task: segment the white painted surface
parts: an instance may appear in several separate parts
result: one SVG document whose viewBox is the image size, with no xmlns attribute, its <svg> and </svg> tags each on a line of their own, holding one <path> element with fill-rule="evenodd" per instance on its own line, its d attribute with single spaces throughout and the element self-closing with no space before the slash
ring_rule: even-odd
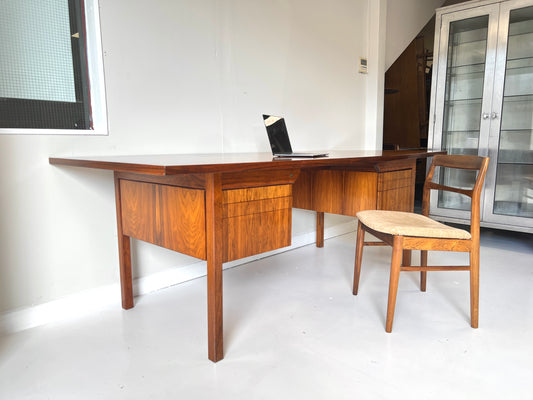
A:
<svg viewBox="0 0 533 400">
<path fill-rule="evenodd" d="M 116 283 L 87 290 L 35 306 L 0 314 L 0 336 L 14 333 L 55 322 L 64 322 L 97 312 L 108 307 L 121 308 L 120 300 L 120 284 Z M 134 279 L 133 284 L 133 292 L 136 297 L 150 293 L 192 280 L 206 275 L 207 266 L 205 261 L 191 259 L 193 263 L 175 268 L 169 268 L 162 271 Z M 226 263 L 222 266 L 224 270 L 249 263 L 253 261 L 298 248 L 303 246 L 315 244 L 316 234 L 311 232 L 293 237 L 291 246 L 286 247 Z M 332 227 L 325 229 L 324 235 L 326 239 L 353 232 L 355 227 L 355 220 L 350 218 L 348 222 L 334 224 Z M 326 220 L 332 216 L 327 215 Z"/>
<path fill-rule="evenodd" d="M 225 359 L 215 364 L 207 360 L 206 307 L 206 279 L 202 278 L 138 298 L 136 307 L 128 311 L 109 306 L 84 316 L 7 336 L 0 336 L 0 399 L 218 399 L 321 399 L 529 399 L 531 395 L 531 366 L 533 323 L 531 300 L 533 248 L 529 239 L 506 232 L 486 232 L 482 236 L 480 314 L 479 329 L 471 329 L 469 322 L 469 279 L 466 271 L 428 273 L 427 293 L 418 291 L 419 273 L 401 272 L 393 331 L 388 335 L 384 329 L 391 250 L 385 247 L 366 247 L 364 255 L 359 293 L 356 297 L 351 294 L 355 234 L 327 240 L 322 250 L 311 245 L 224 271 L 224 311 Z M 445 264 L 464 261 L 464 254 L 436 253 L 429 261 Z"/>
<path fill-rule="evenodd" d="M 367 92 L 365 138 L 365 148 L 382 148 L 383 136 L 384 89 L 385 61 L 385 37 L 387 29 L 386 23 L 387 19 L 387 5 L 389 0 L 370 0 L 369 5 L 368 46 L 367 48 L 368 64 L 367 82 L 366 87 Z"/>
<path fill-rule="evenodd" d="M 436 9 L 443 5 L 445 0 L 387 0 L 387 23 L 386 46 L 386 53 L 385 70 L 387 70 L 434 15 Z"/>
</svg>

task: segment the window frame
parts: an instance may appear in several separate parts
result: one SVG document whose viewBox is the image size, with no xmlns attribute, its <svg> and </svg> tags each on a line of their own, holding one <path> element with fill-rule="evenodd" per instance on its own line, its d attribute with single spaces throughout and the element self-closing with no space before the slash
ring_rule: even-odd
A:
<svg viewBox="0 0 533 400">
<path fill-rule="evenodd" d="M 107 116 L 104 73 L 98 0 L 78 0 L 81 6 L 84 19 L 82 22 L 85 33 L 85 43 L 86 49 L 88 94 L 91 122 L 89 127 L 82 129 L 40 128 L 0 128 L 0 134 L 33 135 L 84 135 L 95 136 L 108 135 Z M 47 107 L 46 102 L 42 102 L 43 106 Z"/>
</svg>

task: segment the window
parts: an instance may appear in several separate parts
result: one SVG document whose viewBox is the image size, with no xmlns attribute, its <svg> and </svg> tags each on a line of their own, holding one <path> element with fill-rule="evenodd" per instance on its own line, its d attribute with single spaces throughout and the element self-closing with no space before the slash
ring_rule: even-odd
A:
<svg viewBox="0 0 533 400">
<path fill-rule="evenodd" d="M 103 72 L 98 15 L 98 0 L 1 0 L 0 5 L 0 133 L 61 134 L 107 134 Z"/>
</svg>

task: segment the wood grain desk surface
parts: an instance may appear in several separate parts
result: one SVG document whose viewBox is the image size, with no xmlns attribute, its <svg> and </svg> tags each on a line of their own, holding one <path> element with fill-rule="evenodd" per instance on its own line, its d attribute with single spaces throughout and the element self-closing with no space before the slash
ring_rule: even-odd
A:
<svg viewBox="0 0 533 400">
<path fill-rule="evenodd" d="M 217 153 L 195 154 L 123 155 L 111 156 L 52 157 L 48 160 L 51 164 L 103 169 L 157 175 L 171 175 L 189 173 L 231 172 L 259 169 L 269 169 L 303 167 L 317 167 L 361 165 L 389 161 L 406 159 L 430 157 L 436 154 L 444 154 L 443 152 L 409 151 L 387 151 L 347 150 L 345 151 L 330 151 L 328 157 L 312 158 L 275 158 L 269 153 Z"/>
</svg>

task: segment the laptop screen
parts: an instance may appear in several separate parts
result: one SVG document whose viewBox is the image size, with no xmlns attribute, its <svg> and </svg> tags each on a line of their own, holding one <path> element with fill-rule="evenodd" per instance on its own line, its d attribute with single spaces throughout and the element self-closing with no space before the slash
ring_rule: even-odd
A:
<svg viewBox="0 0 533 400">
<path fill-rule="evenodd" d="M 286 126 L 285 121 L 283 117 L 272 116 L 268 115 L 263 115 L 263 117 L 267 132 L 273 154 L 292 153 L 292 150 Z"/>
</svg>

